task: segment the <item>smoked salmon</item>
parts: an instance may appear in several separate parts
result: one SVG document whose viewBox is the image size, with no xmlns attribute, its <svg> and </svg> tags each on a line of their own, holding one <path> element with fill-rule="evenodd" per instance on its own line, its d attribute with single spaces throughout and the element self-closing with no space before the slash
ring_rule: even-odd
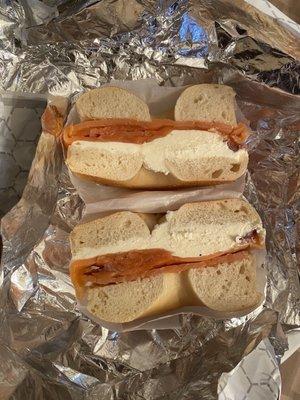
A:
<svg viewBox="0 0 300 400">
<path fill-rule="evenodd" d="M 177 121 L 165 119 L 158 119 L 150 121 L 140 121 L 129 119 L 100 119 L 96 120 L 85 121 L 78 124 L 69 125 L 64 128 L 62 134 L 63 141 L 66 147 L 70 145 L 75 141 L 83 140 L 88 141 L 115 142 L 142 144 L 167 135 L 174 130 L 202 130 L 215 132 L 223 136 L 233 150 L 237 150 L 242 147 L 248 136 L 247 127 L 241 123 L 236 126 L 232 126 L 221 122 L 199 121 Z"/>
</svg>

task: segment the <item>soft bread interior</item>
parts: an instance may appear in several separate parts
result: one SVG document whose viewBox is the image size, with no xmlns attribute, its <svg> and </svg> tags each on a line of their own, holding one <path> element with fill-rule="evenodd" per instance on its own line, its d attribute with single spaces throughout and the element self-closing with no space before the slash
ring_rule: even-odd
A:
<svg viewBox="0 0 300 400">
<path fill-rule="evenodd" d="M 213 84 L 198 84 L 200 85 L 195 85 L 188 88 L 181 94 L 177 101 L 175 108 L 175 120 L 181 121 L 186 120 L 196 120 L 217 121 L 226 123 L 232 125 L 236 125 L 235 106 L 235 91 L 230 87 L 225 85 Z"/>
<path fill-rule="evenodd" d="M 149 238 L 150 234 L 149 228 L 143 219 L 137 213 L 127 212 L 126 211 L 116 213 L 76 226 L 70 235 L 70 239 L 72 255 L 75 258 L 81 258 L 82 253 L 86 253 L 85 249 L 95 249 L 90 256 L 84 257 L 83 258 L 93 257 L 94 254 L 98 255 L 98 248 L 101 253 L 100 248 L 105 246 L 118 247 L 126 246 L 127 242 L 131 242 L 134 243 L 137 237 L 146 242 Z"/>
<path fill-rule="evenodd" d="M 144 121 L 149 121 L 151 118 L 147 104 L 137 96 L 126 90 L 116 87 L 104 87 L 91 90 L 80 96 L 76 102 L 76 108 L 81 120 L 81 121 L 105 118 L 126 118 Z"/>
<path fill-rule="evenodd" d="M 143 163 L 143 159 L 139 149 L 139 145 L 134 144 L 111 142 L 100 143 L 102 142 L 76 141 L 68 149 L 67 158 L 66 162 L 71 171 L 76 174 L 86 175 L 114 181 L 127 181 L 134 177 L 142 167 Z"/>
<path fill-rule="evenodd" d="M 248 162 L 248 153 L 244 148 L 237 151 L 231 150 L 221 136 L 216 133 L 201 131 L 188 131 L 184 132 L 178 131 L 173 131 L 169 138 L 170 144 L 165 146 L 165 152 L 164 163 L 168 171 L 177 178 L 183 181 L 224 180 L 234 180 L 244 174 L 246 170 Z M 155 154 L 155 147 L 150 154 Z"/>
<path fill-rule="evenodd" d="M 174 130 L 166 136 L 143 144 L 135 144 L 116 142 L 108 142 L 76 141 L 68 148 L 67 163 L 71 171 L 75 173 L 110 181 L 128 181 L 138 175 L 142 168 L 157 173 L 173 176 L 183 182 L 212 181 L 232 181 L 244 174 L 248 164 L 248 152 L 244 149 L 233 151 L 219 134 L 212 132 L 191 130 L 187 131 Z"/>
<path fill-rule="evenodd" d="M 254 258 L 250 253 L 244 259 L 229 263 L 222 263 L 216 266 L 191 269 L 186 272 L 191 290 L 196 299 L 201 302 L 209 308 L 219 311 L 236 311 L 251 307 L 257 304 L 261 298 L 261 294 L 256 291 L 256 267 Z"/>
<path fill-rule="evenodd" d="M 87 288 L 87 310 L 101 319 L 109 322 L 122 323 L 131 321 L 138 318 L 158 314 L 180 306 L 180 278 L 179 274 L 173 273 L 168 274 L 160 274 L 150 278 L 146 278 L 126 283 L 122 283 L 115 285 L 111 285 L 104 287 Z"/>
<path fill-rule="evenodd" d="M 73 259 L 84 259 L 102 255 L 133 250 L 152 249 L 164 249 L 179 257 L 197 257 L 210 255 L 221 252 L 231 252 L 244 246 L 243 237 L 256 230 L 260 238 L 261 245 L 264 241 L 264 230 L 259 216 L 253 207 L 248 203 L 240 199 L 215 200 L 214 201 L 193 203 L 182 206 L 179 210 L 167 213 L 165 218 L 150 231 L 144 220 L 137 214 L 130 212 L 121 212 L 83 224 L 76 226 L 71 234 L 71 247 Z"/>
<path fill-rule="evenodd" d="M 187 306 L 199 306 L 204 305 L 213 310 L 229 312 L 243 310 L 257 305 L 261 297 L 256 288 L 256 267 L 254 258 L 247 252 L 244 259 L 228 263 L 221 263 L 213 267 L 196 268 L 180 273 L 164 273 L 130 282 L 102 287 L 87 288 L 87 309 L 98 318 L 109 322 L 122 323 L 129 322 L 139 318 L 160 314 L 176 308 Z"/>
</svg>

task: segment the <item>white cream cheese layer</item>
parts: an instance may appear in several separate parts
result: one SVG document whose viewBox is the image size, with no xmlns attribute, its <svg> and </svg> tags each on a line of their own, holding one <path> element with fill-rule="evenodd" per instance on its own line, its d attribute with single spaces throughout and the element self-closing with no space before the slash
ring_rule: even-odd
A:
<svg viewBox="0 0 300 400">
<path fill-rule="evenodd" d="M 174 159 L 189 160 L 196 160 L 217 157 L 229 158 L 234 163 L 240 163 L 241 155 L 245 153 L 245 150 L 240 150 L 235 152 L 230 149 L 224 141 L 221 135 L 212 132 L 195 130 L 174 130 L 168 135 L 162 138 L 155 139 L 151 142 L 144 144 L 143 151 L 144 167 L 155 172 L 162 172 L 167 175 L 170 171 L 168 165 L 168 161 L 173 161 Z"/>
<path fill-rule="evenodd" d="M 106 154 L 107 158 L 107 163 L 111 163 L 113 157 L 123 159 L 119 162 L 125 163 L 126 156 L 128 166 L 134 159 L 135 167 L 132 166 L 131 175 L 126 177 L 129 179 L 139 171 L 134 169 L 141 165 L 145 168 L 151 171 L 158 172 L 168 175 L 170 172 L 170 166 L 173 162 L 177 161 L 181 163 L 186 161 L 196 163 L 200 160 L 203 165 L 203 170 L 207 160 L 214 160 L 220 158 L 224 160 L 229 159 L 230 163 L 237 164 L 248 155 L 244 148 L 237 151 L 232 151 L 223 139 L 221 135 L 211 132 L 196 130 L 174 130 L 164 137 L 156 139 L 150 142 L 141 144 L 136 144 L 117 142 L 109 142 L 77 141 L 72 144 L 68 155 L 69 165 L 76 165 L 76 157 L 79 146 L 82 153 L 89 151 L 94 154 L 97 159 L 97 152 L 104 163 Z M 93 174 L 93 168 L 83 172 Z"/>
</svg>

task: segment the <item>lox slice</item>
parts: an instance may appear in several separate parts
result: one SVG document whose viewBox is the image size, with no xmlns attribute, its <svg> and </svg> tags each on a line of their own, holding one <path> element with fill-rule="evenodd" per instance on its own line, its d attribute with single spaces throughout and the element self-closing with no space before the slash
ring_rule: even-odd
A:
<svg viewBox="0 0 300 400">
<path fill-rule="evenodd" d="M 86 288 L 91 287 L 112 285 L 142 279 L 167 272 L 178 273 L 184 272 L 192 268 L 201 268 L 210 267 L 225 262 L 229 263 L 242 260 L 247 252 L 245 250 L 256 244 L 258 246 L 257 240 L 254 233 L 253 236 L 248 238 L 248 242 L 241 246 L 242 250 L 232 253 L 218 253 L 209 256 L 199 257 L 182 258 L 174 256 L 169 252 L 163 249 L 139 250 L 96 257 L 91 259 L 73 261 L 70 266 L 70 275 L 77 293 L 81 298 Z"/>
<path fill-rule="evenodd" d="M 229 144 L 232 149 L 238 149 L 243 145 L 248 136 L 247 128 L 244 124 L 240 124 L 233 126 L 220 122 L 212 121 L 176 121 L 165 119 L 160 119 L 149 121 L 140 121 L 129 119 L 101 119 L 97 120 L 86 121 L 76 124 L 67 126 L 63 129 L 62 136 L 65 147 L 70 146 L 73 142 L 81 140 L 85 141 L 116 142 L 140 144 L 149 142 L 167 135 L 173 130 L 203 130 L 216 132 L 222 136 Z"/>
</svg>

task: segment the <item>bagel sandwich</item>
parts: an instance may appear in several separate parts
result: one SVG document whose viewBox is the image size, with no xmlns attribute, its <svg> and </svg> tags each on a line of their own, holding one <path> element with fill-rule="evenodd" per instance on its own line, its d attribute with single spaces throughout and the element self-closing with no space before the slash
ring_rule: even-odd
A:
<svg viewBox="0 0 300 400">
<path fill-rule="evenodd" d="M 264 248 L 265 234 L 259 215 L 249 203 L 240 199 L 219 200 L 186 204 L 177 210 L 161 214 L 140 214 L 127 211 L 119 212 L 76 226 L 70 236 L 72 257 L 70 265 L 70 274 L 79 302 L 85 305 L 87 310 L 101 320 L 117 323 L 129 322 L 143 317 L 154 316 L 185 306 L 205 306 L 216 311 L 241 311 L 254 306 L 260 302 L 261 296 L 256 287 L 256 262 L 252 250 Z"/>
<path fill-rule="evenodd" d="M 62 132 L 62 140 L 67 151 L 66 162 L 70 171 L 81 178 L 112 186 L 149 190 L 212 185 L 235 181 L 246 172 L 248 161 L 248 153 L 245 147 L 245 141 L 248 135 L 246 126 L 237 123 L 235 113 L 235 92 L 229 86 L 214 84 L 200 84 L 188 88 L 179 96 L 174 111 L 174 119 L 152 119 L 147 104 L 136 95 L 124 89 L 110 86 L 91 90 L 81 95 L 76 102 L 75 106 L 81 122 L 66 126 Z"/>
</svg>

